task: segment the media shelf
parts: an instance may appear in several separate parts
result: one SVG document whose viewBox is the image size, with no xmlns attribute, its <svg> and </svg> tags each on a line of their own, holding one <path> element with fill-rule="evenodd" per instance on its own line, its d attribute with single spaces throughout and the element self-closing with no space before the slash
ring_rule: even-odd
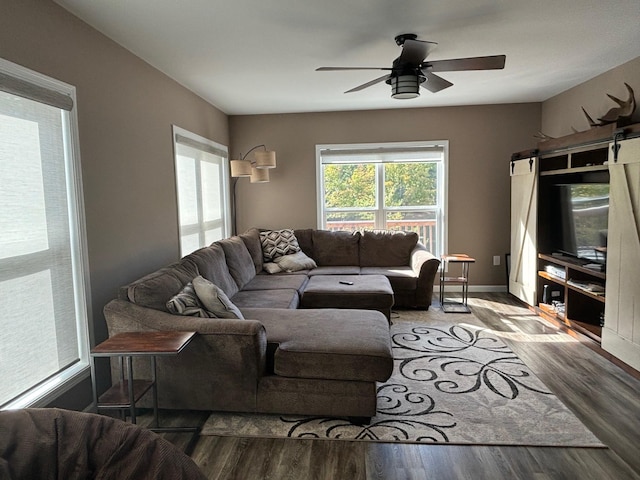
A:
<svg viewBox="0 0 640 480">
<path fill-rule="evenodd" d="M 540 161 L 540 169 L 539 174 L 542 176 L 603 170 L 607 170 L 608 150 L 608 146 L 605 145 L 601 147 L 588 149 L 583 148 L 551 154 L 541 154 Z"/>
<path fill-rule="evenodd" d="M 605 305 L 605 295 L 606 273 L 597 269 L 596 264 L 567 255 L 553 254 L 538 254 L 537 308 L 540 314 L 546 318 L 566 325 L 598 342 L 601 340 Z"/>
</svg>

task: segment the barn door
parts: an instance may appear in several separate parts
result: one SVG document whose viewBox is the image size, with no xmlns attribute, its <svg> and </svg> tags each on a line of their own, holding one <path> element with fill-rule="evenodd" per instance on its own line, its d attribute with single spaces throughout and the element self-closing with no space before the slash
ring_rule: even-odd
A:
<svg viewBox="0 0 640 480">
<path fill-rule="evenodd" d="M 640 369 L 640 138 L 621 142 L 616 162 L 612 150 L 609 156 L 610 186 L 610 201 L 608 226 L 605 322 L 602 334 L 602 347 L 636 369 Z"/>
<path fill-rule="evenodd" d="M 537 256 L 537 240 L 536 236 L 537 220 L 537 157 L 533 157 L 510 162 L 511 171 L 511 266 L 509 278 L 509 292 L 530 305 L 534 306 L 536 302 Z"/>
</svg>

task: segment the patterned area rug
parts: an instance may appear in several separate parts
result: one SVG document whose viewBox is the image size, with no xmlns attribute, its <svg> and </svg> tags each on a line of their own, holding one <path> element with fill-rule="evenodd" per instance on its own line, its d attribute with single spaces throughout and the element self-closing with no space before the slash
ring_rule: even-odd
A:
<svg viewBox="0 0 640 480">
<path fill-rule="evenodd" d="M 430 443 L 596 447 L 604 446 L 545 386 L 500 338 L 485 328 L 480 327 L 472 315 L 455 315 L 461 322 L 432 323 L 395 320 L 391 330 L 395 364 L 393 376 L 386 383 L 378 385 L 378 412 L 369 425 L 355 425 L 344 419 L 305 416 L 213 413 L 202 430 L 202 435 L 279 438 L 284 437 L 391 442 L 426 442 Z"/>
</svg>

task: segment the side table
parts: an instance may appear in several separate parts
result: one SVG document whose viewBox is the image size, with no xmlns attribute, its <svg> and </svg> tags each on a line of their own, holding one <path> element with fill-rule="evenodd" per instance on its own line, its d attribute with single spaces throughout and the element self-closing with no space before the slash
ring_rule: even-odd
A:
<svg viewBox="0 0 640 480">
<path fill-rule="evenodd" d="M 470 264 L 475 262 L 475 259 L 470 257 L 466 254 L 446 254 L 441 257 L 442 261 L 440 279 L 440 302 L 443 312 L 448 313 L 471 313 L 468 303 L 469 273 L 469 268 Z M 446 284 L 462 285 L 462 302 L 445 301 L 444 292 Z M 461 271 L 460 276 L 445 276 L 449 268 L 450 264 L 457 264 L 461 264 Z"/>
<path fill-rule="evenodd" d="M 144 331 L 142 332 L 124 332 L 109 338 L 95 347 L 91 351 L 92 362 L 91 362 L 94 399 L 98 409 L 116 409 L 120 410 L 129 409 L 132 424 L 136 424 L 136 402 L 151 389 L 153 398 L 154 427 L 149 429 L 157 432 L 178 431 L 197 431 L 199 427 L 169 427 L 161 428 L 159 424 L 156 367 L 156 356 L 176 356 L 189 344 L 197 332 L 165 331 Z M 98 357 L 115 357 L 119 358 L 120 380 L 98 398 L 97 391 L 94 359 Z M 133 366 L 133 357 L 149 357 L 151 366 L 151 380 L 141 379 L 134 379 Z"/>
</svg>

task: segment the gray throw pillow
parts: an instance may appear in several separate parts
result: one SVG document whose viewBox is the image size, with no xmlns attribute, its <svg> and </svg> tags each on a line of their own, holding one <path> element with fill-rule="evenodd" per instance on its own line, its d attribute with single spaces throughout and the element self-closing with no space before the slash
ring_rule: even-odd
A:
<svg viewBox="0 0 640 480">
<path fill-rule="evenodd" d="M 263 263 L 263 269 L 269 273 L 269 274 L 273 274 L 282 272 L 283 271 L 281 267 L 276 263 L 272 262 L 265 262 L 267 263 Z"/>
<path fill-rule="evenodd" d="M 236 305 L 233 304 L 223 290 L 202 276 L 199 276 L 193 279 L 193 285 L 196 293 L 199 299 L 209 313 L 218 318 L 235 319 L 245 319 Z"/>
<path fill-rule="evenodd" d="M 316 262 L 301 251 L 297 252 L 297 253 L 286 255 L 274 259 L 274 261 L 284 272 L 294 272 L 309 269 L 316 268 L 317 266 Z"/>
<path fill-rule="evenodd" d="M 214 316 L 208 312 L 198 297 L 191 281 L 178 293 L 167 302 L 166 306 L 170 313 L 178 315 L 201 317 L 202 318 L 210 318 Z"/>
<path fill-rule="evenodd" d="M 273 262 L 274 259 L 281 256 L 299 252 L 300 248 L 297 240 L 292 229 L 283 229 L 281 230 L 273 230 L 260 232 L 260 238 L 262 247 L 264 262 Z"/>
</svg>

